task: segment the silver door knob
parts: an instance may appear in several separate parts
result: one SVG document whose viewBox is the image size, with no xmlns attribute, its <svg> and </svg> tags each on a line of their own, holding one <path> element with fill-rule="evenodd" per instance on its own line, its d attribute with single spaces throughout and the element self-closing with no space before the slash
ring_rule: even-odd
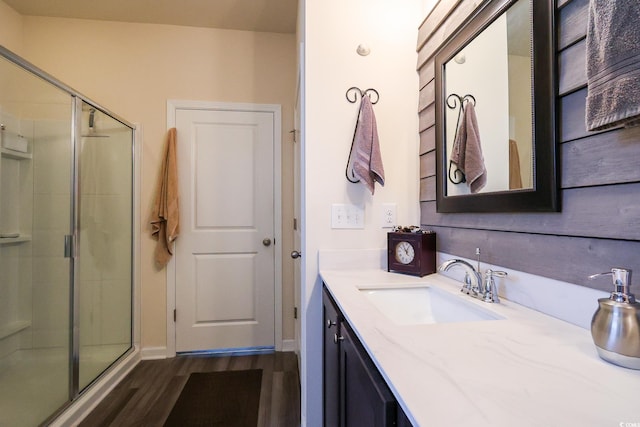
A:
<svg viewBox="0 0 640 427">
<path fill-rule="evenodd" d="M 295 250 L 291 252 L 291 258 L 296 259 L 301 257 L 302 255 L 299 251 L 295 251 Z"/>
<path fill-rule="evenodd" d="M 272 241 L 271 240 L 270 238 L 264 238 L 262 242 L 263 245 L 266 246 L 270 246 Z"/>
</svg>

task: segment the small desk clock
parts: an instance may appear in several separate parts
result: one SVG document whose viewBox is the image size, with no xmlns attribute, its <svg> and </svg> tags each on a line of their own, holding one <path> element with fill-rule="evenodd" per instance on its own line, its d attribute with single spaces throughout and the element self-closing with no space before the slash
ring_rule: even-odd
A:
<svg viewBox="0 0 640 427">
<path fill-rule="evenodd" d="M 388 233 L 387 245 L 388 253 L 388 271 L 403 273 L 422 277 L 436 272 L 436 236 L 435 232 L 426 232 L 422 231 L 414 232 L 395 231 Z"/>
</svg>

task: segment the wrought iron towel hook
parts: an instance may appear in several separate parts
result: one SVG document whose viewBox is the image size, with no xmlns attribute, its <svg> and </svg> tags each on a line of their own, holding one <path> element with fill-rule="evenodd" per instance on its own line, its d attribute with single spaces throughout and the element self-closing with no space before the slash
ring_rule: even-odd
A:
<svg viewBox="0 0 640 427">
<path fill-rule="evenodd" d="M 356 103 L 358 98 L 359 94 L 361 99 L 363 96 L 368 95 L 371 99 L 371 103 L 375 105 L 379 100 L 379 95 L 378 91 L 372 88 L 369 88 L 364 91 L 357 87 L 352 87 L 347 90 L 345 95 L 347 99 L 350 103 Z M 371 94 L 375 94 L 375 100 L 371 96 Z"/>
<path fill-rule="evenodd" d="M 364 91 L 357 87 L 352 87 L 347 90 L 345 96 L 349 103 L 356 103 L 358 99 L 358 95 L 362 98 L 368 95 L 371 100 L 371 104 L 375 105 L 380 100 L 380 96 L 377 90 L 372 88 L 369 88 Z M 353 168 L 351 167 L 354 144 L 360 115 L 360 111 L 359 109 L 355 127 L 348 159 L 345 171 L 345 174 L 348 181 L 352 183 L 357 183 L 361 181 L 353 174 Z M 372 98 L 371 94 L 375 94 L 375 99 Z"/>
</svg>

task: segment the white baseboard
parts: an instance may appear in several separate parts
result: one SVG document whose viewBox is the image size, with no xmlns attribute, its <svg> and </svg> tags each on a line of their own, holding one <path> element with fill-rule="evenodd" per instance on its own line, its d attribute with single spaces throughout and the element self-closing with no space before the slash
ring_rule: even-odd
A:
<svg viewBox="0 0 640 427">
<path fill-rule="evenodd" d="M 287 339 L 282 341 L 282 351 L 285 352 L 292 352 L 297 350 L 296 345 L 296 341 L 292 339 Z"/>
<path fill-rule="evenodd" d="M 140 361 L 140 351 L 136 348 L 132 353 L 110 371 L 101 378 L 79 397 L 75 402 L 53 421 L 48 425 L 51 427 L 60 427 L 77 426 L 102 400 Z"/>
<path fill-rule="evenodd" d="M 144 347 L 140 352 L 142 360 L 148 360 L 167 359 L 167 347 Z M 282 351 L 289 352 L 297 350 L 296 345 L 296 341 L 292 339 L 287 339 L 282 341 Z"/>
<path fill-rule="evenodd" d="M 141 349 L 141 360 L 148 360 L 167 359 L 167 347 L 146 347 Z"/>
</svg>

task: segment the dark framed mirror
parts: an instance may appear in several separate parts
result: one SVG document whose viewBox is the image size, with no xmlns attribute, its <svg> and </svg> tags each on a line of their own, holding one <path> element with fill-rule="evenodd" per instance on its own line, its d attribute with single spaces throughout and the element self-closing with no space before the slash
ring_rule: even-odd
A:
<svg viewBox="0 0 640 427">
<path fill-rule="evenodd" d="M 528 212 L 559 211 L 556 162 L 556 70 L 554 24 L 554 5 L 552 0 L 489 0 L 477 9 L 440 49 L 435 57 L 437 212 Z"/>
</svg>

